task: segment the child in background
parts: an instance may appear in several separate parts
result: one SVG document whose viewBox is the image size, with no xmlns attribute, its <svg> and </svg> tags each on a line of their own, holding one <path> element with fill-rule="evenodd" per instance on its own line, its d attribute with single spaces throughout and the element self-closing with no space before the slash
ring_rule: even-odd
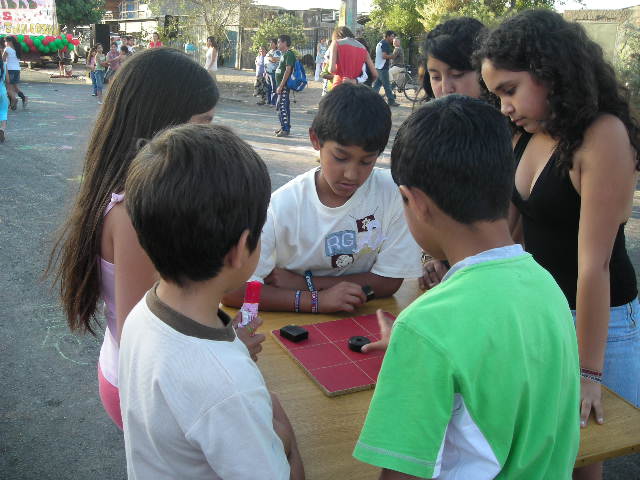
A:
<svg viewBox="0 0 640 480">
<path fill-rule="evenodd" d="M 438 259 L 448 259 L 453 265 L 441 283 L 417 299 L 400 314 L 394 325 L 369 411 L 354 454 L 357 459 L 384 468 L 380 479 L 424 478 L 489 480 L 495 478 L 570 479 L 579 444 L 579 369 L 575 334 L 567 301 L 554 279 L 511 239 L 507 219 L 514 172 L 510 130 L 498 111 L 483 101 L 455 94 L 430 102 L 412 115 L 399 129 L 392 151 L 391 170 L 405 202 L 405 213 L 411 232 L 423 249 Z"/>
<path fill-rule="evenodd" d="M 91 96 L 97 96 L 97 87 L 95 77 L 95 62 L 96 48 L 92 46 L 86 56 L 86 64 L 89 71 L 89 76 L 91 80 L 93 94 L 92 92 Z"/>
<path fill-rule="evenodd" d="M 106 106 L 98 115 L 88 146 L 80 190 L 52 254 L 51 262 L 56 268 L 56 279 L 60 284 L 61 302 L 72 332 L 95 332 L 98 314 L 104 311 L 106 326 L 98 364 L 99 394 L 105 410 L 116 424 L 122 428 L 118 387 L 118 356 L 120 336 L 127 314 L 157 279 L 157 273 L 138 241 L 129 217 L 122 202 L 125 197 L 125 177 L 139 140 L 152 138 L 158 131 L 170 126 L 186 123 L 210 123 L 219 96 L 217 88 L 206 71 L 185 54 L 169 48 L 147 50 L 129 58 L 115 77 L 105 99 Z M 264 336 L 244 337 L 254 350 Z M 182 98 L 183 88 L 199 94 Z"/>
<path fill-rule="evenodd" d="M 7 86 L 10 81 L 7 75 L 7 71 L 4 62 L 0 62 L 0 143 L 4 143 L 5 139 L 5 131 L 7 127 L 7 123 L 9 104 L 9 99 L 7 91 Z M 4 39 L 0 39 L 0 56 L 1 56 L 5 47 Z"/>
<path fill-rule="evenodd" d="M 254 96 L 259 97 L 257 104 L 260 105 L 264 105 L 266 102 L 266 92 L 265 71 L 265 67 L 266 49 L 261 46 L 259 50 L 255 60 L 256 72 L 256 78 L 254 88 Z"/>
<path fill-rule="evenodd" d="M 103 48 L 101 43 L 96 46 L 95 59 L 95 63 L 94 72 L 97 101 L 98 104 L 102 104 L 102 92 L 104 84 L 104 76 L 107 66 L 108 66 L 106 57 L 103 53 Z"/>
<path fill-rule="evenodd" d="M 410 235 L 402 213 L 402 202 L 388 170 L 374 168 L 377 159 L 386 146 L 391 126 L 390 109 L 379 95 L 363 85 L 344 84 L 336 87 L 321 100 L 318 112 L 309 131 L 311 143 L 320 153 L 320 166 L 300 175 L 273 193 L 263 234 L 260 262 L 251 280 L 264 281 L 261 304 L 261 310 L 317 312 L 353 311 L 367 300 L 361 286 L 370 286 L 378 297 L 393 296 L 405 278 L 418 278 L 421 274 L 420 249 Z M 243 289 L 223 297 L 226 304 L 238 307 L 242 304 Z"/>
<path fill-rule="evenodd" d="M 221 295 L 244 284 L 259 260 L 260 232 L 265 220 L 270 191 L 270 182 L 266 166 L 252 148 L 224 126 L 184 125 L 164 132 L 153 139 L 134 159 L 126 183 L 127 209 L 141 244 L 160 275 L 160 280 L 130 312 L 123 330 L 120 355 L 121 403 L 123 415 L 128 478 L 183 479 L 220 478 L 303 479 L 304 473 L 292 428 L 284 411 L 271 397 L 260 372 L 243 343 L 236 336 L 231 319 L 219 307 Z"/>
</svg>

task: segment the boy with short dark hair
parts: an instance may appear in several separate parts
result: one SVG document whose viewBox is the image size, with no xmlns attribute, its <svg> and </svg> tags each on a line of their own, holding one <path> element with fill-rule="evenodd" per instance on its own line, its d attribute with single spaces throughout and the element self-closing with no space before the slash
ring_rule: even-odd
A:
<svg viewBox="0 0 640 480">
<path fill-rule="evenodd" d="M 368 285 L 378 297 L 392 296 L 405 278 L 418 278 L 421 274 L 420 249 L 410 235 L 403 216 L 401 198 L 388 170 L 373 167 L 386 146 L 391 126 L 390 110 L 382 98 L 363 85 L 344 84 L 338 86 L 322 99 L 309 132 L 311 143 L 320 154 L 320 167 L 298 176 L 273 193 L 262 237 L 262 250 L 259 264 L 252 279 L 265 282 L 260 309 L 269 310 L 315 312 L 353 311 L 368 299 L 361 288 Z M 243 294 L 241 290 L 224 297 L 225 304 L 241 306 Z"/>
<path fill-rule="evenodd" d="M 127 209 L 141 244 L 162 278 L 132 310 L 125 323 L 120 344 L 120 394 L 129 478 L 177 479 L 261 478 L 273 479 L 304 478 L 304 473 L 291 426 L 277 399 L 271 397 L 260 372 L 236 334 L 231 320 L 218 306 L 223 293 L 241 286 L 254 270 L 259 257 L 260 232 L 265 220 L 270 188 L 266 166 L 250 146 L 224 127 L 189 124 L 163 132 L 146 145 L 133 162 L 125 185 Z"/>
<path fill-rule="evenodd" d="M 284 137 L 288 136 L 291 128 L 290 107 L 290 89 L 286 84 L 291 75 L 296 61 L 295 53 L 290 49 L 291 43 L 291 38 L 287 35 L 279 35 L 277 46 L 282 55 L 277 68 L 275 71 L 276 86 L 276 93 L 278 97 L 277 109 L 278 109 L 281 128 L 274 133 L 279 137 Z"/>
<path fill-rule="evenodd" d="M 396 320 L 364 426 L 354 452 L 355 458 L 383 468 L 381 479 L 436 478 L 467 478 L 477 480 L 500 478 L 545 479 L 570 479 L 579 443 L 579 370 L 576 336 L 568 303 L 552 276 L 511 240 L 506 218 L 514 180 L 514 166 L 509 129 L 502 114 L 484 102 L 466 97 L 451 95 L 432 102 L 413 114 L 399 129 L 392 152 L 392 174 L 404 198 L 405 212 L 412 234 L 424 250 L 438 259 L 448 259 L 453 266 L 440 284 L 414 301 Z"/>
</svg>

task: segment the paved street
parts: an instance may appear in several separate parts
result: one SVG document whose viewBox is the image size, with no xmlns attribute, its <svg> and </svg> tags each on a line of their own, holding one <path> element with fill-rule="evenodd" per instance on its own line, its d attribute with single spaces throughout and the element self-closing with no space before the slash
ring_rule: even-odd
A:
<svg viewBox="0 0 640 480">
<path fill-rule="evenodd" d="M 70 334 L 50 282 L 41 280 L 47 262 L 53 234 L 66 214 L 79 182 L 87 138 L 99 107 L 90 95 L 90 86 L 79 80 L 49 81 L 43 72 L 24 72 L 22 89 L 30 99 L 28 109 L 10 113 L 6 144 L 0 146 L 0 334 L 0 383 L 0 479 L 125 479 L 126 475 L 122 435 L 103 411 L 97 393 L 96 363 L 102 338 L 78 337 Z M 306 136 L 320 92 L 317 83 L 298 95 L 296 104 L 292 104 L 292 137 L 280 139 L 272 135 L 279 126 L 274 109 L 256 104 L 250 93 L 251 75 L 223 69 L 219 74 L 223 99 L 218 105 L 214 122 L 230 126 L 253 146 L 268 164 L 274 189 L 317 164 L 317 155 Z M 640 454 L 616 460 L 608 465 L 606 478 L 619 480 L 640 479 Z M 634 213 L 627 229 L 627 240 L 637 272 L 640 265 L 640 193 L 636 192 Z M 393 111 L 392 139 L 403 119 L 409 115 L 411 108 L 405 103 Z M 379 161 L 379 165 L 388 167 L 388 148 Z"/>
</svg>

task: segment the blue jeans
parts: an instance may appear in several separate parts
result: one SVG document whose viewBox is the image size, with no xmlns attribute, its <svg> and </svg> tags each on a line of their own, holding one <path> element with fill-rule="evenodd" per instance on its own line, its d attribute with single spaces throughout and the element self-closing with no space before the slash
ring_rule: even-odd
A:
<svg viewBox="0 0 640 480">
<path fill-rule="evenodd" d="M 98 94 L 97 93 L 97 86 L 95 76 L 95 71 L 90 71 L 90 78 L 92 82 L 93 92 L 94 95 Z"/>
<path fill-rule="evenodd" d="M 97 91 L 102 92 L 103 87 L 104 83 L 104 77 L 105 71 L 103 70 L 96 70 L 95 69 L 94 74 L 96 89 Z"/>
<path fill-rule="evenodd" d="M 603 384 L 636 406 L 640 408 L 640 303 L 637 298 L 627 304 L 610 308 L 610 316 L 603 372 Z M 573 315 L 575 323 L 575 311 L 571 311 Z"/>
<path fill-rule="evenodd" d="M 277 97 L 275 92 L 277 88 L 275 77 L 275 71 L 271 73 L 267 72 L 265 77 L 267 90 L 267 103 L 272 105 L 276 105 Z"/>
<path fill-rule="evenodd" d="M 379 70 L 381 69 L 376 69 L 378 73 L 378 77 L 373 85 L 373 89 L 377 94 L 379 91 L 381 86 L 384 86 L 385 93 L 387 97 L 388 103 L 394 103 L 396 98 L 392 91 L 389 76 L 389 70 L 387 69 Z"/>
<path fill-rule="evenodd" d="M 281 128 L 284 131 L 289 132 L 291 127 L 290 120 L 290 101 L 289 96 L 290 90 L 288 87 L 284 87 L 281 93 L 278 98 L 278 111 Z"/>
</svg>

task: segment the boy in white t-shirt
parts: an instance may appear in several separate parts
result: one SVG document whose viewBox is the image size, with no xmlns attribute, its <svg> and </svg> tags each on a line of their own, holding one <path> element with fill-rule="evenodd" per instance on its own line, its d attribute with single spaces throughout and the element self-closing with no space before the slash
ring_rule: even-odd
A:
<svg viewBox="0 0 640 480">
<path fill-rule="evenodd" d="M 405 278 L 415 278 L 421 275 L 420 249 L 411 236 L 403 215 L 402 200 L 388 170 L 373 167 L 387 144 L 391 126 L 391 116 L 389 106 L 367 86 L 344 84 L 335 88 L 321 100 L 318 112 L 309 131 L 311 143 L 320 153 L 320 166 L 297 177 L 273 193 L 262 235 L 262 250 L 258 266 L 252 278 L 265 283 L 262 293 L 261 310 L 316 312 L 352 311 L 368 300 L 362 287 L 369 286 L 377 297 L 393 296 Z M 223 301 L 228 305 L 241 306 L 243 297 L 243 289 L 224 296 Z"/>
<path fill-rule="evenodd" d="M 232 321 L 219 307 L 219 300 L 224 293 L 242 285 L 255 269 L 260 253 L 260 232 L 265 220 L 270 191 L 270 183 L 266 167 L 252 148 L 225 127 L 188 124 L 168 130 L 155 137 L 133 161 L 125 186 L 127 209 L 141 244 L 162 278 L 134 308 L 127 318 L 121 337 L 119 374 L 128 479 L 304 479 L 304 471 L 290 422 L 276 398 L 271 396 L 259 371 L 239 335 L 247 336 L 246 328 L 235 331 Z"/>
</svg>

